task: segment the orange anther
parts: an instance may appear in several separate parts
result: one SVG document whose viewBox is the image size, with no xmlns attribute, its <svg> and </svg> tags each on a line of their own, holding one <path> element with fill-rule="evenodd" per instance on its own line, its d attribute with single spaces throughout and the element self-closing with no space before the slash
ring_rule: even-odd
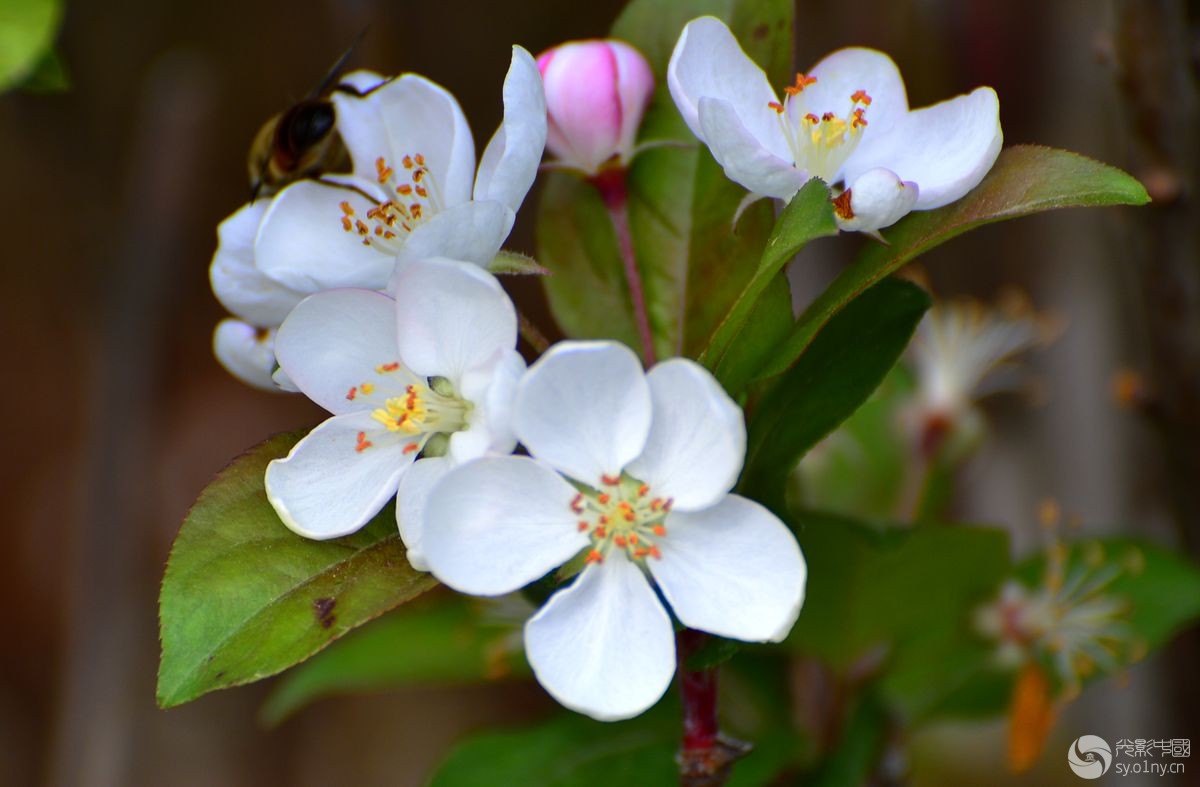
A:
<svg viewBox="0 0 1200 787">
<path fill-rule="evenodd" d="M 585 563 L 599 563 L 603 562 L 603 556 L 598 550 L 590 550 L 585 559 Z"/>
<path fill-rule="evenodd" d="M 345 216 L 341 216 L 341 220 L 343 228 L 346 232 L 350 232 L 352 229 L 352 223 L 349 217 Z"/>
<path fill-rule="evenodd" d="M 597 526 L 593 532 L 597 538 L 603 538 L 607 537 L 607 529 L 603 526 Z"/>
<path fill-rule="evenodd" d="M 412 169 L 413 165 L 413 160 L 411 156 L 406 155 L 402 160 L 402 165 L 407 169 Z"/>
<path fill-rule="evenodd" d="M 348 201 L 342 201 L 339 206 L 345 216 L 354 216 L 355 214 L 354 210 Z"/>
<path fill-rule="evenodd" d="M 589 524 L 585 521 L 580 521 L 577 526 L 577 529 L 581 532 L 587 531 L 589 528 Z"/>
<path fill-rule="evenodd" d="M 414 156 L 416 162 L 418 166 L 425 166 L 425 160 L 422 154 L 419 153 Z"/>
<path fill-rule="evenodd" d="M 871 97 L 862 89 L 860 89 L 851 95 L 851 100 L 856 103 L 861 103 L 865 106 L 869 106 L 872 102 Z"/>
<path fill-rule="evenodd" d="M 604 525 L 608 524 L 610 520 L 607 515 L 600 515 L 599 520 L 600 524 Z"/>
<path fill-rule="evenodd" d="M 374 444 L 366 438 L 365 432 L 361 431 L 357 433 L 356 445 L 355 448 L 356 452 L 360 453 L 369 448 Z"/>
<path fill-rule="evenodd" d="M 820 118 L 816 115 L 812 113 L 808 113 L 804 116 L 804 120 L 811 124 L 815 124 L 819 122 Z"/>
<path fill-rule="evenodd" d="M 397 188 L 397 193 L 402 195 L 407 196 L 412 194 L 413 190 L 412 186 L 409 184 L 403 184 Z"/>
<path fill-rule="evenodd" d="M 644 548 L 639 548 L 634 551 L 634 558 L 643 558 L 650 554 L 650 549 Z"/>
<path fill-rule="evenodd" d="M 415 452 L 419 450 L 419 446 L 415 443 L 410 443 L 403 448 L 403 454 L 407 455 Z"/>
<path fill-rule="evenodd" d="M 638 488 L 637 493 L 639 497 L 644 497 L 648 493 L 649 489 L 648 485 L 643 484 Z"/>
<path fill-rule="evenodd" d="M 611 498 L 607 493 L 601 493 L 597 498 L 600 503 L 606 505 L 610 502 Z"/>
<path fill-rule="evenodd" d="M 357 393 L 357 386 L 350 388 L 345 398 L 351 401 L 355 400 Z"/>
<path fill-rule="evenodd" d="M 825 112 L 822 116 L 822 120 L 826 122 L 830 122 L 836 119 L 836 115 L 831 112 Z"/>
<path fill-rule="evenodd" d="M 628 539 L 631 544 L 636 545 L 639 543 L 639 537 L 635 534 L 631 534 Z"/>
<path fill-rule="evenodd" d="M 398 370 L 400 366 L 400 362 L 390 362 L 379 366 L 375 369 L 377 373 L 381 373 L 392 372 Z"/>
<path fill-rule="evenodd" d="M 626 537 L 618 535 L 614 537 L 613 541 L 616 546 L 622 548 L 626 547 L 627 543 Z"/>
<path fill-rule="evenodd" d="M 782 114 L 784 111 L 784 105 L 776 101 L 772 101 L 768 102 L 768 106 L 779 114 Z"/>
<path fill-rule="evenodd" d="M 570 507 L 574 512 L 579 513 L 583 511 L 583 494 L 578 494 L 571 500 Z"/>
<path fill-rule="evenodd" d="M 601 480 L 603 484 L 608 485 L 617 485 L 620 480 L 620 476 L 614 476 L 602 475 Z"/>
<path fill-rule="evenodd" d="M 650 555 L 656 559 L 661 559 L 661 552 L 657 546 L 652 546 L 650 549 Z"/>
<path fill-rule="evenodd" d="M 427 191 L 424 186 L 418 185 L 415 190 L 418 196 L 422 198 L 426 198 L 428 196 Z"/>
<path fill-rule="evenodd" d="M 666 527 L 660 524 L 653 526 L 652 530 L 654 534 L 661 537 L 666 535 Z"/>
</svg>

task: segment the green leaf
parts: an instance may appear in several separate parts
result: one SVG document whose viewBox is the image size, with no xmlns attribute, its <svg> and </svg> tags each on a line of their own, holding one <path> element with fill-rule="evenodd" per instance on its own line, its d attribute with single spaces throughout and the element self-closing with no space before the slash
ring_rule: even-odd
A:
<svg viewBox="0 0 1200 787">
<path fill-rule="evenodd" d="M 50 50 L 60 25 L 62 10 L 60 0 L 7 0 L 0 8 L 0 92 L 19 84 L 31 75 Z"/>
<path fill-rule="evenodd" d="M 715 331 L 708 345 L 699 358 L 730 391 L 738 392 L 775 351 L 775 345 L 745 340 L 746 327 L 760 298 L 774 279 L 781 278 L 784 265 L 811 240 L 836 234 L 838 229 L 834 218 L 828 186 L 818 179 L 812 179 L 792 198 L 777 220 L 757 268 Z"/>
<path fill-rule="evenodd" d="M 903 365 L 896 365 L 865 403 L 836 430 L 806 454 L 793 477 L 795 486 L 794 497 L 806 508 L 874 522 L 895 520 L 912 456 L 900 427 L 899 410 L 911 398 L 913 386 L 911 377 Z"/>
<path fill-rule="evenodd" d="M 643 715 L 629 721 L 613 723 L 598 722 L 576 715 L 559 715 L 540 725 L 514 730 L 484 732 L 471 736 L 454 747 L 429 781 L 430 787 L 492 787 L 496 785 L 519 785 L 523 787 L 592 787 L 596 785 L 669 785 L 678 783 L 678 767 L 674 760 L 680 737 L 679 706 L 675 701 L 664 701 Z M 773 782 L 781 769 L 793 761 L 797 743 L 794 734 L 785 729 L 776 729 L 757 742 L 753 751 L 734 765 L 727 787 L 762 787 Z"/>
<path fill-rule="evenodd" d="M 282 524 L 266 499 L 263 480 L 268 461 L 286 454 L 303 432 L 273 437 L 236 460 L 203 491 L 186 518 L 172 548 L 160 596 L 160 634 L 162 645 L 157 694 L 159 706 L 173 707 L 211 691 L 261 679 L 302 661 L 351 629 L 415 597 L 437 584 L 430 576 L 411 569 L 397 531 L 393 510 L 390 506 L 362 531 L 344 538 L 324 542 L 310 541 L 292 533 Z"/>
<path fill-rule="evenodd" d="M 806 600 L 798 621 L 787 643 L 838 668 L 847 666 L 877 646 L 894 647 L 947 619 L 967 631 L 969 611 L 993 594 L 1010 567 L 1007 532 L 979 527 L 925 525 L 919 529 L 878 531 L 855 521 L 812 513 L 796 516 L 794 527 L 809 568 Z"/>
<path fill-rule="evenodd" d="M 857 700 L 835 748 L 817 771 L 802 782 L 808 787 L 843 787 L 849 785 L 864 785 L 872 783 L 872 776 L 884 753 L 890 725 L 887 710 L 876 697 L 868 694 Z"/>
<path fill-rule="evenodd" d="M 359 628 L 282 677 L 260 710 L 260 720 L 273 727 L 309 703 L 329 695 L 390 690 L 412 685 L 455 685 L 492 681 L 528 673 L 518 625 L 487 620 L 480 603 L 454 594 L 423 599 Z"/>
<path fill-rule="evenodd" d="M 499 275 L 547 275 L 549 270 L 538 264 L 535 259 L 522 253 L 508 250 L 501 250 L 487 266 L 489 272 Z"/>
<path fill-rule="evenodd" d="M 728 179 L 683 123 L 666 88 L 666 65 L 684 24 L 697 16 L 712 14 L 728 20 L 751 56 L 768 65 L 775 79 L 786 80 L 790 69 L 792 4 L 785 0 L 633 0 L 615 23 L 612 35 L 630 42 L 648 56 L 659 86 L 641 129 L 641 142 L 660 143 L 637 154 L 627 175 L 629 222 L 658 355 L 697 355 L 753 272 L 773 223 L 772 206 L 765 202 L 750 206 L 734 229 L 733 217 L 746 192 Z M 539 206 L 537 255 L 554 274 L 543 280 L 553 314 L 567 335 L 579 338 L 611 338 L 639 347 L 624 270 L 607 211 L 594 188 L 565 173 L 550 173 Z M 757 316 L 756 327 L 768 327 L 772 341 L 784 337 L 792 324 L 789 295 L 776 288 Z"/>
<path fill-rule="evenodd" d="M 789 475 L 806 452 L 863 404 L 896 363 L 931 301 L 927 293 L 910 282 L 894 279 L 880 283 L 833 318 L 793 368 L 781 377 L 756 408 L 749 426 L 747 458 L 742 483 L 744 492 L 779 511 L 784 511 L 784 493 Z"/>
<path fill-rule="evenodd" d="M 798 358 L 833 316 L 851 301 L 914 258 L 964 232 L 986 224 L 1057 208 L 1147 204 L 1149 197 L 1140 183 L 1126 172 L 1074 153 L 1038 146 L 1021 145 L 1005 149 L 983 182 L 958 202 L 930 211 L 913 212 L 884 233 L 889 245 L 872 244 L 803 312 L 786 344 L 757 373 L 759 377 L 770 377 L 785 371 Z"/>
</svg>

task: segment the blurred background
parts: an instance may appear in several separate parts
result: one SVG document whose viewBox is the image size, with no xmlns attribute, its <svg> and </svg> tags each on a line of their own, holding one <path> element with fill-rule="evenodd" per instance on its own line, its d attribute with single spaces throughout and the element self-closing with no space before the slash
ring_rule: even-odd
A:
<svg viewBox="0 0 1200 787">
<path fill-rule="evenodd" d="M 172 538 L 197 492 L 234 456 L 272 433 L 317 423 L 322 413 L 302 398 L 256 392 L 227 376 L 210 354 L 211 329 L 223 313 L 207 286 L 216 225 L 247 199 L 245 154 L 260 123 L 306 93 L 360 30 L 370 27 L 351 64 L 387 73 L 417 70 L 456 93 L 481 145 L 500 121 L 500 88 L 513 42 L 535 52 L 567 39 L 603 35 L 621 6 L 620 0 L 422 3 L 346 0 L 318 2 L 84 3 L 67 1 L 58 46 L 71 82 L 66 93 L 0 95 L 0 172 L 4 173 L 3 398 L 0 488 L 6 515 L 0 562 L 0 783 L 74 785 L 420 784 L 454 739 L 482 725 L 538 718 L 553 707 L 537 688 L 517 685 L 411 691 L 322 701 L 270 732 L 255 722 L 267 685 L 225 691 L 165 713 L 154 706 L 157 589 Z M 1037 502 L 1049 496 L 1083 520 L 1083 533 L 1129 532 L 1196 552 L 1200 531 L 1200 362 L 1198 220 L 1194 191 L 1197 152 L 1196 27 L 1200 3 L 1099 0 L 869 0 L 828 4 L 799 0 L 797 54 L 801 67 L 842 45 L 861 44 L 889 51 L 902 69 L 914 107 L 988 83 L 999 91 L 1006 143 L 1035 142 L 1078 151 L 1131 171 L 1145 182 L 1156 203 L 1151 208 L 1060 212 L 981 231 L 937 249 L 922 262 L 937 295 L 992 295 L 1015 284 L 1065 321 L 1061 338 L 1032 360 L 1043 392 L 1035 406 L 1014 396 L 990 408 L 994 435 L 961 478 L 954 505 L 961 518 L 1005 524 L 1019 553 L 1037 549 Z M 923 735 L 913 754 L 918 784 L 1062 783 L 1062 754 L 1075 736 L 1197 738 L 1197 643 L 1194 631 L 1131 671 L 1127 681 L 1106 680 L 1070 707 L 1051 740 L 1041 769 L 1017 781 L 1005 775 L 1002 725 L 948 725 Z M 817 244 L 793 271 L 800 302 L 852 253 L 857 241 Z M 536 283 L 516 282 L 511 290 L 534 320 L 554 334 Z M 1118 407 L 1111 384 L 1120 369 L 1136 370 L 1142 380 L 1134 407 Z M 532 210 L 526 210 L 507 246 L 532 254 Z"/>
</svg>

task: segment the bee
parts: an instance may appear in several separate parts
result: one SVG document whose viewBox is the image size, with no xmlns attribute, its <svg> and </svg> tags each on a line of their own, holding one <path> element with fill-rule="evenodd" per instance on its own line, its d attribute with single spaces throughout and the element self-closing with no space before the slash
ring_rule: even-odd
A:
<svg viewBox="0 0 1200 787">
<path fill-rule="evenodd" d="M 350 84 L 336 84 L 340 74 L 364 34 L 360 34 L 351 46 L 342 54 L 317 87 L 302 100 L 268 120 L 258 131 L 248 154 L 248 167 L 252 201 L 258 197 L 274 194 L 290 183 L 322 174 L 348 169 L 349 156 L 336 129 L 336 114 L 330 95 L 337 91 L 360 97 L 365 95 Z"/>
</svg>

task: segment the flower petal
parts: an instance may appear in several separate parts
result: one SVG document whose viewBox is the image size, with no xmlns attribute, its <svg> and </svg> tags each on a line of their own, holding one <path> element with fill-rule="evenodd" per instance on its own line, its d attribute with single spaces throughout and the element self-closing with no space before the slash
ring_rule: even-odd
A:
<svg viewBox="0 0 1200 787">
<path fill-rule="evenodd" d="M 624 345 L 608 341 L 583 342 L 570 341 L 557 343 L 532 366 L 519 384 L 513 408 L 514 431 L 530 453 L 573 479 L 595 485 L 603 475 L 618 475 L 625 466 L 642 452 L 650 428 L 651 404 L 649 388 L 638 357 Z"/>
<path fill-rule="evenodd" d="M 767 149 L 747 130 L 732 104 L 723 100 L 705 97 L 699 100 L 699 122 L 712 155 L 722 166 L 727 176 L 753 193 L 789 200 L 806 181 L 808 174 L 796 168 L 790 161 L 790 153 L 787 159 L 781 158 Z"/>
<path fill-rule="evenodd" d="M 218 226 L 218 246 L 210 267 L 210 282 L 217 299 L 233 314 L 254 325 L 265 327 L 277 327 L 305 294 L 293 290 L 263 275 L 255 265 L 254 242 L 269 201 L 264 199 L 245 205 Z"/>
<path fill-rule="evenodd" d="M 867 145 L 872 136 L 880 135 L 905 115 L 908 109 L 905 85 L 897 67 L 889 56 L 877 50 L 858 47 L 851 47 L 835 51 L 824 58 L 812 68 L 808 75 L 817 79 L 789 104 L 795 120 L 808 111 L 820 116 L 829 111 L 845 117 L 853 94 L 860 90 L 866 91 L 871 100 L 870 105 L 865 107 L 865 115 L 868 120 L 860 145 Z"/>
<path fill-rule="evenodd" d="M 535 179 L 546 142 L 547 130 L 546 105 L 541 76 L 531 55 L 523 48 L 514 45 L 511 64 L 503 86 L 504 116 L 502 124 L 484 151 L 474 187 L 474 200 L 496 200 L 515 213 L 521 205 Z"/>
<path fill-rule="evenodd" d="M 430 570 L 440 581 L 461 592 L 476 595 L 501 595 L 524 586 L 570 559 L 590 542 L 586 535 L 578 531 L 570 505 L 577 491 L 552 469 L 528 457 L 504 456 L 478 459 L 455 468 L 430 491 L 422 524 L 422 550 Z"/>
<path fill-rule="evenodd" d="M 308 293 L 341 287 L 385 288 L 395 262 L 392 257 L 362 243 L 357 235 L 343 230 L 341 203 L 348 202 L 360 217 L 372 207 L 372 203 L 355 191 L 305 179 L 289 186 L 275 197 L 261 223 L 255 246 L 256 264 L 265 275 L 296 291 Z"/>
<path fill-rule="evenodd" d="M 417 226 L 409 235 L 396 258 L 397 272 L 407 263 L 432 257 L 444 257 L 473 263 L 483 268 L 494 259 L 512 226 L 515 215 L 500 203 L 492 201 L 470 201 L 437 213 Z M 394 291 L 394 277 L 388 288 Z"/>
<path fill-rule="evenodd" d="M 394 301 L 385 295 L 367 290 L 342 289 L 323 292 L 309 297 L 296 308 L 280 328 L 276 340 L 276 353 L 281 367 L 297 387 L 318 405 L 335 414 L 371 409 L 369 401 L 363 397 L 348 398 L 349 389 L 367 382 L 384 385 L 378 367 L 398 361 L 400 356 L 396 340 Z M 391 385 L 399 389 L 414 377 L 402 368 L 397 373 L 402 382 Z"/>
<path fill-rule="evenodd" d="M 835 205 L 835 217 L 840 228 L 845 231 L 858 231 L 873 233 L 880 229 L 890 226 L 912 210 L 918 199 L 919 189 L 917 183 L 903 181 L 892 171 L 883 167 L 866 171 L 850 184 L 849 215 L 843 215 L 844 209 Z"/>
<path fill-rule="evenodd" d="M 675 510 L 692 510 L 711 506 L 725 496 L 734 485 L 743 465 L 746 443 L 746 433 L 742 411 L 707 370 L 691 360 L 676 358 L 658 364 L 646 374 L 654 406 L 649 436 L 642 454 L 626 468 L 629 474 L 649 485 L 656 496 L 672 498 Z"/>
<path fill-rule="evenodd" d="M 526 369 L 525 361 L 518 352 L 512 349 L 501 352 L 494 362 L 485 368 L 474 370 L 463 376 L 460 386 L 462 397 L 474 404 L 467 429 L 454 433 L 450 438 L 449 455 L 459 463 L 482 456 L 486 453 L 512 453 L 517 441 L 512 429 L 512 405 L 517 385 Z"/>
<path fill-rule="evenodd" d="M 368 69 L 360 69 L 343 75 L 338 82 L 338 86 L 348 86 L 362 93 L 366 93 L 379 87 L 390 79 Z"/>
<path fill-rule="evenodd" d="M 446 457 L 424 457 L 416 460 L 401 477 L 398 488 L 396 511 L 400 536 L 406 547 L 408 560 L 413 567 L 421 571 L 429 571 L 422 549 L 424 513 L 431 489 L 455 466 L 454 461 Z"/>
<path fill-rule="evenodd" d="M 411 463 L 415 452 L 404 453 L 405 443 L 388 436 L 366 411 L 336 416 L 325 421 L 294 446 L 286 458 L 273 460 L 268 466 L 265 480 L 267 497 L 286 526 L 301 536 L 321 540 L 339 537 L 358 531 L 376 515 L 395 493 L 400 476 Z M 373 444 L 361 451 L 360 434 L 365 434 Z"/>
<path fill-rule="evenodd" d="M 958 200 L 979 183 L 994 164 L 1002 145 L 1003 137 L 999 119 L 998 97 L 990 87 L 981 87 L 971 93 L 911 112 L 902 119 L 885 135 L 869 141 L 865 139 L 845 167 L 846 182 L 852 182 L 869 169 L 884 167 L 894 172 L 902 180 L 915 182 L 920 189 L 914 210 L 926 210 L 942 206 Z"/>
<path fill-rule="evenodd" d="M 671 512 L 666 521 L 667 535 L 657 541 L 663 557 L 648 562 L 650 571 L 679 620 L 688 626 L 722 636 L 749 641 L 779 641 L 786 637 L 797 618 L 804 599 L 806 564 L 794 537 L 779 519 L 759 503 L 731 494 L 715 506 L 697 512 Z"/>
<path fill-rule="evenodd" d="M 777 100 L 764 72 L 742 49 L 728 27 L 721 20 L 706 15 L 687 24 L 675 46 L 668 68 L 668 85 L 672 96 L 685 121 L 696 136 L 707 143 L 712 142 L 700 121 L 699 105 L 702 98 L 715 98 L 729 103 L 746 131 L 768 152 L 779 158 L 790 157 L 788 146 L 774 110 L 769 105 Z"/>
<path fill-rule="evenodd" d="M 272 379 L 272 374 L 276 363 L 273 349 L 275 336 L 273 330 L 268 332 L 234 318 L 228 318 L 221 321 L 214 330 L 213 349 L 215 357 L 229 373 L 250 386 L 269 391 L 278 391 Z"/>
<path fill-rule="evenodd" d="M 594 172 L 618 150 L 622 127 L 622 107 L 618 90 L 619 64 L 613 48 L 603 41 L 568 42 L 543 56 L 545 88 L 552 124 L 556 130 L 554 152 L 557 157 L 588 172 Z"/>
<path fill-rule="evenodd" d="M 556 700 L 568 708 L 606 722 L 634 717 L 655 704 L 669 687 L 675 668 L 674 634 L 671 621 L 642 572 L 620 552 L 615 552 L 602 564 L 589 565 L 571 586 L 554 594 L 546 605 L 525 624 L 526 655 L 538 681 Z"/>
<path fill-rule="evenodd" d="M 396 276 L 396 313 L 400 359 L 413 372 L 422 377 L 443 376 L 458 384 L 465 373 L 494 359 L 499 351 L 514 349 L 517 339 L 517 319 L 514 306 L 495 277 L 477 265 L 436 257 L 400 266 Z"/>
<path fill-rule="evenodd" d="M 423 154 L 438 197 L 438 208 L 445 208 L 470 200 L 475 167 L 475 150 L 472 135 L 457 100 L 444 88 L 419 75 L 406 74 L 377 88 L 363 98 L 335 93 L 333 97 L 338 116 L 338 129 L 356 165 L 355 174 L 372 181 L 376 176 L 375 163 L 382 156 L 393 168 L 407 155 Z"/>
<path fill-rule="evenodd" d="M 605 42 L 612 50 L 617 62 L 618 92 L 622 109 L 621 128 L 618 145 L 621 151 L 631 151 L 635 143 L 644 115 L 653 95 L 655 87 L 655 79 L 648 62 L 643 54 L 631 45 L 619 40 L 612 40 Z"/>
</svg>

